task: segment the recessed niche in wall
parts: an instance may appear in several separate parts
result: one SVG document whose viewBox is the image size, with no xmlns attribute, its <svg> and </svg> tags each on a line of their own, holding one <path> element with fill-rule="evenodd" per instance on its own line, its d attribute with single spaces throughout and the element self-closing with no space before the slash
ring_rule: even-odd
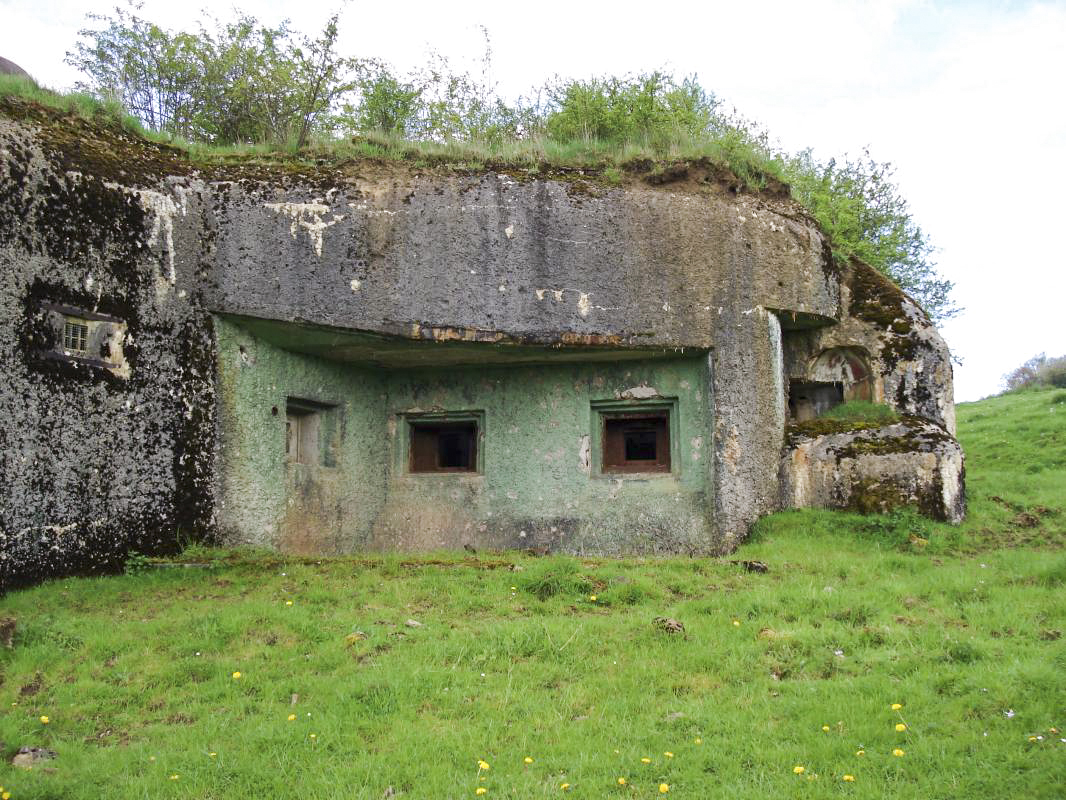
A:
<svg viewBox="0 0 1066 800">
<path fill-rule="evenodd" d="M 801 422 L 813 419 L 844 401 L 844 390 L 842 382 L 797 381 L 792 379 L 789 383 L 788 405 L 790 418 L 794 421 Z"/>
<path fill-rule="evenodd" d="M 55 358 L 94 368 L 106 369 L 119 378 L 128 378 L 130 370 L 123 351 L 127 330 L 127 323 L 119 318 L 67 305 L 45 303 L 40 306 L 50 346 L 42 355 L 49 358 Z"/>
<path fill-rule="evenodd" d="M 336 434 L 336 406 L 305 399 L 289 397 L 286 401 L 285 436 L 285 458 L 287 462 L 318 466 L 335 467 L 334 442 Z"/>
<path fill-rule="evenodd" d="M 480 473 L 480 443 L 483 427 L 483 412 L 457 412 L 451 413 L 406 416 L 407 426 L 407 468 L 410 473 Z"/>
</svg>

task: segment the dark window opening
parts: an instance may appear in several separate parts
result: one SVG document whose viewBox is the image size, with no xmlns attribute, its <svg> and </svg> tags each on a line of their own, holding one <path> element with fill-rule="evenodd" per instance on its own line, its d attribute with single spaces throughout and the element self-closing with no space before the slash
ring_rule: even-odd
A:
<svg viewBox="0 0 1066 800">
<path fill-rule="evenodd" d="M 605 417 L 603 441 L 603 472 L 669 472 L 671 467 L 669 431 L 669 417 L 667 411 L 659 413 Z"/>
<path fill-rule="evenodd" d="M 474 421 L 431 423 L 411 422 L 410 457 L 410 472 L 477 472 L 477 449 L 478 427 Z"/>
<path fill-rule="evenodd" d="M 842 403 L 844 399 L 844 393 L 843 384 L 839 382 L 812 382 L 790 381 L 789 388 L 789 413 L 792 421 L 801 422 L 816 418 L 830 409 Z"/>
</svg>

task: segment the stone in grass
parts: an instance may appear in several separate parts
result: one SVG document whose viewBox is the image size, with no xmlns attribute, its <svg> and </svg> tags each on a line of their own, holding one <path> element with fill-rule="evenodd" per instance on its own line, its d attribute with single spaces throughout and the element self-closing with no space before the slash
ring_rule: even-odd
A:
<svg viewBox="0 0 1066 800">
<path fill-rule="evenodd" d="M 42 762 L 53 760 L 58 757 L 58 753 L 51 749 L 35 747 L 28 747 L 24 746 L 19 748 L 11 763 L 14 766 L 26 769 L 30 769 Z"/>
<path fill-rule="evenodd" d="M 674 618 L 656 617 L 653 621 L 654 625 L 661 630 L 670 633 L 684 633 L 684 624 Z"/>
<path fill-rule="evenodd" d="M 413 619 L 408 619 L 405 623 L 407 627 L 415 628 L 419 628 L 423 626 L 423 624 Z"/>
<path fill-rule="evenodd" d="M 765 562 L 753 560 L 732 560 L 730 563 L 737 566 L 740 566 L 748 572 L 762 573 L 766 573 L 769 571 L 769 567 Z"/>
</svg>

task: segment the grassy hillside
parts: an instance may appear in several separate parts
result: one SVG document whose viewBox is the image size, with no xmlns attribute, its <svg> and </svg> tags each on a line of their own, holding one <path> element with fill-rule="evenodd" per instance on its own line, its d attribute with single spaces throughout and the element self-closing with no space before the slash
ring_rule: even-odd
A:
<svg viewBox="0 0 1066 800">
<path fill-rule="evenodd" d="M 0 782 L 13 798 L 380 798 L 543 797 L 868 797 L 872 798 L 1059 797 L 1066 782 L 1066 555 L 1063 551 L 1066 486 L 1066 391 L 1012 394 L 959 407 L 960 437 L 967 448 L 971 517 L 959 530 L 903 514 L 867 517 L 821 512 L 782 513 L 767 519 L 734 558 L 766 562 L 765 575 L 721 559 L 576 559 L 502 555 L 300 560 L 259 553 L 188 552 L 192 567 L 131 564 L 135 575 L 59 582 L 4 597 L 0 612 L 19 619 L 13 650 L 0 651 L 0 736 L 7 761 L 20 744 L 50 747 L 60 756 L 29 771 L 0 765 Z M 685 631 L 672 633 L 652 622 L 657 616 L 679 620 Z"/>
</svg>

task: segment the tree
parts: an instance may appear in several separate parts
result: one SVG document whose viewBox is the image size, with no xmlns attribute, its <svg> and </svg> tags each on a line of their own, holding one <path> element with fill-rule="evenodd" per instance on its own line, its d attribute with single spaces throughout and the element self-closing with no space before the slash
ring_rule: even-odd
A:
<svg viewBox="0 0 1066 800">
<path fill-rule="evenodd" d="M 131 5 L 132 11 L 116 7 L 114 16 L 91 14 L 87 17 L 102 26 L 83 29 L 73 51 L 67 54 L 67 62 L 81 70 L 89 79 L 78 87 L 100 96 L 117 99 L 149 128 L 194 140 L 224 144 L 260 142 L 305 144 L 316 129 L 330 130 L 334 106 L 355 87 L 353 75 L 360 61 L 337 55 L 338 15 L 329 18 L 319 37 L 296 39 L 286 20 L 275 27 L 263 26 L 254 16 L 239 14 L 233 22 L 223 23 L 216 20 L 212 31 L 202 25 L 197 33 L 171 33 L 135 15 L 141 5 Z"/>
<path fill-rule="evenodd" d="M 853 160 L 846 157 L 839 163 L 835 158 L 823 163 L 814 159 L 809 149 L 786 160 L 785 172 L 795 198 L 808 209 L 830 238 L 835 255 L 845 258 L 857 257 L 893 279 L 920 304 L 935 322 L 940 322 L 960 312 L 949 298 L 954 283 L 938 276 L 931 258 L 934 249 L 927 236 L 913 220 L 907 203 L 892 180 L 894 169 L 890 163 L 875 161 L 866 150 L 861 158 Z"/>
<path fill-rule="evenodd" d="M 1027 361 L 1009 373 L 1003 376 L 1004 385 L 1008 391 L 1030 388 L 1047 387 L 1053 387 L 1066 388 L 1066 355 L 1050 359 L 1042 352 Z"/>
<path fill-rule="evenodd" d="M 173 132 L 185 136 L 192 134 L 191 119 L 195 103 L 193 91 L 196 80 L 196 38 L 181 34 L 174 36 L 127 10 L 116 8 L 116 17 L 89 13 L 86 18 L 103 24 L 102 28 L 80 30 L 78 35 L 91 41 L 75 43 L 74 51 L 67 53 L 66 61 L 84 73 L 90 80 L 78 83 L 78 88 L 110 100 L 116 100 L 152 130 Z"/>
</svg>

